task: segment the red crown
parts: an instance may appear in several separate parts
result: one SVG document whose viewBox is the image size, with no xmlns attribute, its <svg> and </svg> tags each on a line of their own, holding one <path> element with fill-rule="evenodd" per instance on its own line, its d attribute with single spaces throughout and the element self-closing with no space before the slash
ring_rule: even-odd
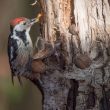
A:
<svg viewBox="0 0 110 110">
<path fill-rule="evenodd" d="M 12 20 L 11 19 L 10 25 L 14 26 L 18 24 L 22 21 L 25 21 L 27 19 L 24 17 L 18 17 L 20 18 L 16 18 Z"/>
</svg>

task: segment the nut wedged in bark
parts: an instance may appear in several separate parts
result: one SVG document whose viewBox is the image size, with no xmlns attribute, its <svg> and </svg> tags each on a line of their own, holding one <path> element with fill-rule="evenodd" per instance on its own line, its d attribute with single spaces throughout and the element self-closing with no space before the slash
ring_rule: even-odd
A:
<svg viewBox="0 0 110 110">
<path fill-rule="evenodd" d="M 44 73 L 46 69 L 46 67 L 44 63 L 40 60 L 33 60 L 32 63 L 32 65 L 31 65 L 33 73 Z"/>
<path fill-rule="evenodd" d="M 81 68 L 79 69 L 84 69 L 89 67 L 90 66 L 92 62 L 90 58 L 86 55 L 82 55 L 84 54 L 77 56 L 74 61 L 76 67 Z"/>
</svg>

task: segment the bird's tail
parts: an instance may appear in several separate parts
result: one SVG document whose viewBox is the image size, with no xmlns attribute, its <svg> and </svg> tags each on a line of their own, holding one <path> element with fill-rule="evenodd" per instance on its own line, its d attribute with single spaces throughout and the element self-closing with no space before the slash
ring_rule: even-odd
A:
<svg viewBox="0 0 110 110">
<path fill-rule="evenodd" d="M 22 87 L 23 84 L 20 76 L 17 76 L 19 82 Z"/>
<path fill-rule="evenodd" d="M 19 82 L 21 86 L 23 85 L 22 82 L 21 77 L 19 76 L 17 76 Z M 14 86 L 14 76 L 13 74 L 11 78 L 12 79 L 12 83 Z"/>
<path fill-rule="evenodd" d="M 11 77 L 12 83 L 14 86 L 14 75 L 12 73 Z"/>
</svg>

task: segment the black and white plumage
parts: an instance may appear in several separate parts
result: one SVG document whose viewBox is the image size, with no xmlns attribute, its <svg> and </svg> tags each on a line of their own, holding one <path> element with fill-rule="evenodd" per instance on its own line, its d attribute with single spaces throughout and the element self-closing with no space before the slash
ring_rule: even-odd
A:
<svg viewBox="0 0 110 110">
<path fill-rule="evenodd" d="M 16 76 L 17 76 L 20 82 L 21 82 L 20 80 L 20 76 L 29 77 L 31 77 L 31 66 L 30 66 L 32 58 L 33 52 L 33 47 L 31 39 L 29 33 L 31 27 L 36 21 L 36 19 L 32 19 L 30 20 L 26 18 L 22 17 L 18 18 L 17 18 L 11 21 L 10 26 L 10 31 L 11 31 L 10 35 L 8 39 L 8 53 L 10 66 L 12 74 L 12 82 L 14 83 L 13 81 L 13 77 Z"/>
</svg>

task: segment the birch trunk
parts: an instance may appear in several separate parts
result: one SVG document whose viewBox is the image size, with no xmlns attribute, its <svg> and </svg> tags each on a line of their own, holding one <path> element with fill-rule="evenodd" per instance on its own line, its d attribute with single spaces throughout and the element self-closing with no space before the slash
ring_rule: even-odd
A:
<svg viewBox="0 0 110 110">
<path fill-rule="evenodd" d="M 110 4 L 109 0 L 40 0 L 40 2 L 43 14 L 42 27 L 42 33 L 41 37 L 49 44 L 51 44 L 51 48 L 44 45 L 45 51 L 47 52 L 42 59 L 40 59 L 45 66 L 44 73 L 40 75 L 40 80 L 33 81 L 37 86 L 39 82 L 39 84 L 43 95 L 43 110 L 110 110 L 110 65 L 110 25 Z M 38 51 L 37 55 L 36 62 L 38 61 Z M 43 54 L 44 50 L 42 53 Z"/>
</svg>

